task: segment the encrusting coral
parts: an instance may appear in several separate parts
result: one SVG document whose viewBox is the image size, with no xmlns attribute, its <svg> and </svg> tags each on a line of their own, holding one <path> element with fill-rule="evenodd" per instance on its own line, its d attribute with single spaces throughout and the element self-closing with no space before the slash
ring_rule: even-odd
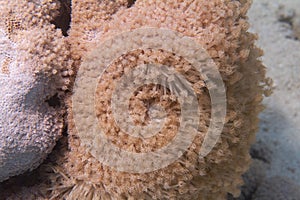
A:
<svg viewBox="0 0 300 200">
<path fill-rule="evenodd" d="M 54 0 L 31 1 L 17 0 L 15 1 L 0 1 L 0 10 L 1 14 L 0 29 L 0 103 L 1 107 L 0 116 L 0 181 L 6 180 L 10 177 L 38 167 L 41 163 L 52 150 L 57 141 L 61 136 L 63 125 L 63 116 L 64 112 L 63 107 L 59 105 L 59 99 L 63 95 L 69 84 L 69 76 L 73 73 L 71 69 L 71 61 L 69 58 L 69 48 L 60 30 L 56 29 L 52 22 L 58 14 L 59 2 Z"/>
<path fill-rule="evenodd" d="M 131 97 L 129 101 L 129 108 L 137 124 L 144 124 L 142 119 L 148 111 L 147 103 L 152 104 L 159 104 L 168 114 L 169 122 L 159 135 L 141 140 L 122 132 L 113 119 L 110 101 L 117 82 L 126 71 L 142 64 L 158 64 L 175 67 L 190 83 L 195 90 L 199 105 L 202 109 L 198 134 L 189 148 L 178 160 L 164 168 L 146 173 L 139 173 L 121 172 L 100 162 L 94 152 L 101 151 L 101 147 L 83 143 L 83 139 L 98 137 L 90 132 L 78 133 L 74 119 L 73 103 L 70 97 L 67 101 L 69 106 L 68 135 L 68 148 L 64 148 L 56 157 L 56 163 L 53 168 L 57 171 L 52 178 L 52 198 L 79 199 L 225 199 L 228 193 L 238 196 L 240 192 L 239 188 L 243 183 L 241 176 L 248 168 L 251 161 L 249 154 L 250 146 L 254 140 L 258 125 L 258 114 L 263 108 L 261 104 L 264 95 L 268 94 L 270 82 L 265 78 L 265 68 L 258 59 L 263 54 L 254 44 L 257 36 L 248 32 L 247 11 L 252 1 L 212 0 L 213 1 L 200 0 L 191 1 L 171 0 L 162 1 L 156 0 L 138 0 L 133 4 L 122 0 L 110 1 L 106 0 L 100 1 L 93 0 L 77 1 L 73 0 L 72 5 L 72 20 L 69 40 L 76 69 L 91 66 L 101 69 L 99 51 L 101 42 L 113 37 L 125 31 L 133 31 L 143 27 L 162 28 L 174 31 L 194 39 L 195 43 L 201 45 L 206 50 L 217 66 L 226 87 L 227 112 L 223 131 L 217 143 L 211 152 L 204 158 L 199 158 L 199 149 L 209 125 L 211 108 L 209 93 L 202 77 L 193 70 L 189 62 L 182 57 L 163 50 L 147 49 L 136 49 L 123 55 L 112 62 L 102 75 L 96 91 L 96 101 L 97 115 L 100 126 L 107 127 L 105 134 L 113 144 L 127 151 L 139 153 L 157 150 L 168 143 L 175 136 L 178 125 L 179 102 L 175 100 L 160 102 L 161 96 L 166 95 L 168 100 L 172 99 L 172 92 L 150 85 L 139 88 Z M 167 38 L 160 38 L 162 43 Z M 96 149 L 93 153 L 90 149 Z"/>
</svg>

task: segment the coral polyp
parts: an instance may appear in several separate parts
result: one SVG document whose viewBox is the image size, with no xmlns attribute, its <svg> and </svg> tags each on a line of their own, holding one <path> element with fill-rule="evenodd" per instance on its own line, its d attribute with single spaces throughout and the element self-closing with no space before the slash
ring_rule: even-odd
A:
<svg viewBox="0 0 300 200">
<path fill-rule="evenodd" d="M 256 36 L 248 32 L 247 11 L 251 3 L 250 1 L 174 1 L 137 1 L 128 8 L 126 1 L 116 1 L 112 2 L 88 0 L 83 2 L 73 1 L 72 20 L 69 41 L 71 45 L 76 67 L 79 71 L 77 75 L 79 82 L 75 82 L 74 93 L 78 91 L 78 83 L 85 83 L 82 76 L 98 77 L 91 69 L 105 69 L 99 79 L 95 90 L 88 87 L 89 81 L 85 82 L 87 87 L 79 99 L 69 98 L 68 143 L 69 149 L 64 151 L 64 155 L 57 158 L 57 164 L 65 178 L 61 177 L 54 185 L 52 196 L 69 199 L 197 199 L 225 199 L 228 192 L 238 197 L 242 183 L 241 175 L 247 170 L 250 163 L 249 148 L 254 139 L 258 124 L 258 113 L 262 110 L 261 101 L 266 88 L 265 68 L 258 59 L 263 54 L 254 44 Z M 132 154 L 155 152 L 175 140 L 180 126 L 180 116 L 183 112 L 179 99 L 173 96 L 172 88 L 161 90 L 162 84 L 147 85 L 137 88 L 125 97 L 117 92 L 113 101 L 114 92 L 126 74 L 138 67 L 151 64 L 171 67 L 189 82 L 195 93 L 201 114 L 198 121 L 197 135 L 183 154 L 172 163 L 159 169 L 143 173 L 131 172 L 110 166 L 110 157 L 113 164 L 124 162 L 130 163 L 125 157 L 117 159 L 110 151 L 106 151 L 106 145 L 113 145 Z M 143 44 L 158 41 L 140 33 L 141 40 L 129 37 L 122 40 L 117 36 L 121 33 L 139 30 L 147 27 L 170 30 L 193 39 L 195 45 L 203 47 L 218 69 L 226 90 L 226 115 L 224 127 L 220 136 L 211 151 L 203 158 L 199 153 L 209 126 L 213 108 L 212 99 L 209 89 L 209 81 L 196 71 L 189 59 L 163 48 L 157 49 L 144 48 Z M 159 119 L 149 117 L 153 105 L 159 105 L 166 117 L 164 126 L 157 135 L 149 137 L 138 137 L 128 130 L 132 122 L 137 126 L 147 126 L 153 120 L 160 124 Z M 105 138 L 109 138 L 110 144 L 104 143 L 101 134 L 94 133 L 94 127 L 88 124 L 82 126 L 91 128 L 83 132 L 76 120 L 77 115 L 92 106 L 94 101 L 97 121 L 90 115 L 84 116 L 101 127 Z M 113 44 L 119 41 L 123 41 L 120 49 L 128 47 L 133 43 L 136 48 L 119 56 Z M 176 43 L 172 37 L 159 37 L 160 47 L 167 47 L 170 42 Z M 114 102 L 120 101 L 121 107 L 123 100 L 128 103 L 128 112 L 113 107 Z M 108 66 L 106 60 L 113 56 L 118 56 Z M 119 122 L 114 118 L 121 117 L 113 113 L 126 114 Z M 87 95 L 90 90 L 95 91 L 95 97 Z M 135 168 L 146 166 L 149 162 L 145 161 Z M 174 47 L 174 49 L 189 48 L 183 45 Z M 87 98 L 92 98 L 88 104 L 84 103 Z M 196 57 L 197 54 L 189 54 L 191 58 Z M 103 152 L 110 156 L 103 157 Z M 97 84 L 91 80 L 90 85 Z M 132 80 L 133 82 L 138 84 L 138 80 Z M 94 9 L 88 9 L 88 4 Z"/>
<path fill-rule="evenodd" d="M 67 109 L 67 130 L 56 149 L 50 157 L 50 163 L 41 166 L 40 176 L 45 177 L 43 183 L 38 189 L 45 189 L 44 198 L 59 199 L 226 199 L 228 193 L 238 197 L 243 182 L 241 176 L 248 168 L 251 161 L 249 150 L 258 128 L 258 115 L 263 108 L 262 99 L 268 91 L 269 82 L 265 75 L 265 68 L 259 59 L 263 52 L 253 44 L 258 37 L 248 31 L 247 12 L 251 4 L 251 0 L 193 0 L 189 1 L 179 0 L 139 0 L 135 1 L 121 0 L 90 0 L 56 1 L 52 0 L 38 1 L 20 1 L 7 4 L 0 3 L 0 9 L 6 17 L 2 24 L 3 41 L 12 46 L 3 51 L 7 53 L 1 57 L 3 73 L 12 77 L 16 66 L 23 67 L 21 75 L 28 74 L 33 86 L 24 99 L 24 107 L 37 114 L 39 120 L 43 119 L 42 128 L 52 140 L 51 149 L 61 132 L 62 125 L 59 116 L 49 119 L 43 105 L 41 113 L 30 107 L 47 103 L 46 108 L 64 113 L 65 109 L 49 106 L 49 97 L 56 95 L 64 99 Z M 70 13 L 72 10 L 70 31 L 66 24 L 70 17 L 65 12 Z M 36 99 L 41 96 L 42 103 Z M 58 26 L 64 26 L 61 31 Z"/>
</svg>

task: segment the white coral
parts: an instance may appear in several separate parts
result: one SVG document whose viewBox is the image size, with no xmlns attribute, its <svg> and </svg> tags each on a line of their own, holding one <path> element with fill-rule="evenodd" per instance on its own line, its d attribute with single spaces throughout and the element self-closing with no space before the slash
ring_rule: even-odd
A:
<svg viewBox="0 0 300 200">
<path fill-rule="evenodd" d="M 29 169 L 36 168 L 53 148 L 57 140 L 61 134 L 62 126 L 62 121 L 58 110 L 53 108 L 47 103 L 47 99 L 55 94 L 55 90 L 49 90 L 49 85 L 51 85 L 51 80 L 42 73 L 34 74 L 30 73 L 30 63 L 23 63 L 16 61 L 15 57 L 19 56 L 14 43 L 10 42 L 6 35 L 0 30 L 0 44 L 2 52 L 0 59 L 2 66 L 8 56 L 14 61 L 6 65 L 10 74 L 0 74 L 0 127 L 0 182 L 12 176 L 19 174 Z"/>
<path fill-rule="evenodd" d="M 60 30 L 56 29 L 50 22 L 57 13 L 54 9 L 58 9 L 59 1 L 22 1 L 6 1 L 0 2 L 0 11 L 3 18 L 0 22 L 0 102 L 1 109 L 0 112 L 0 182 L 29 170 L 36 168 L 46 157 L 52 150 L 61 135 L 63 126 L 63 120 L 62 115 L 64 111 L 61 106 L 55 107 L 49 104 L 49 99 L 54 96 L 63 94 L 62 89 L 67 89 L 69 80 L 67 76 L 71 70 L 68 48 Z"/>
</svg>

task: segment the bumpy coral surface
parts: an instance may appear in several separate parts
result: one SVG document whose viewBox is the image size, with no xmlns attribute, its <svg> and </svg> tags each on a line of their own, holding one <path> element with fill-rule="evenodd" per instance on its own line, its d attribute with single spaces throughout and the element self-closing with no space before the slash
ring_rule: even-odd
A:
<svg viewBox="0 0 300 200">
<path fill-rule="evenodd" d="M 69 50 L 60 30 L 55 29 L 54 25 L 50 23 L 58 13 L 59 1 L 20 1 L 0 1 L 0 8 L 1 15 L 0 28 L 0 103 L 1 107 L 0 116 L 0 182 L 12 176 L 17 175 L 27 170 L 31 170 L 37 167 L 51 151 L 61 135 L 63 125 L 62 118 L 63 111 L 59 104 L 59 99 L 69 84 L 68 75 L 72 72 L 70 68 Z"/>
<path fill-rule="evenodd" d="M 101 67 L 102 63 L 98 63 L 97 46 L 102 41 L 121 32 L 134 30 L 145 27 L 163 28 L 175 31 L 191 38 L 205 49 L 216 64 L 225 84 L 227 100 L 227 114 L 223 131 L 218 142 L 211 152 L 205 158 L 199 158 L 199 150 L 209 123 L 211 107 L 209 94 L 201 76 L 193 71 L 180 69 L 190 69 L 190 63 L 180 56 L 161 50 L 137 49 L 124 55 L 113 62 L 105 72 L 99 81 L 95 102 L 100 125 L 107 128 L 105 133 L 112 143 L 120 148 L 137 153 L 153 151 L 165 145 L 174 135 L 178 126 L 178 102 L 164 102 L 160 104 L 166 111 L 171 120 L 167 127 L 159 135 L 146 140 L 139 140 L 121 131 L 114 122 L 110 106 L 110 101 L 115 85 L 125 71 L 142 63 L 146 64 L 157 63 L 168 66 L 176 67 L 193 86 L 203 111 L 200 121 L 199 133 L 188 150 L 175 162 L 164 168 L 148 173 L 138 173 L 120 172 L 100 162 L 95 153 L 90 151 L 92 144 L 83 144 L 81 138 L 82 134 L 87 138 L 97 138 L 89 132 L 79 134 L 76 129 L 76 124 L 73 119 L 72 101 L 69 102 L 69 130 L 68 147 L 62 155 L 57 155 L 57 165 L 62 176 L 53 182 L 53 197 L 72 199 L 225 199 L 228 192 L 238 197 L 242 183 L 241 175 L 247 170 L 250 163 L 249 148 L 254 139 L 258 123 L 258 113 L 262 110 L 261 101 L 267 84 L 265 80 L 265 68 L 257 58 L 263 54 L 254 44 L 256 36 L 248 32 L 248 26 L 246 14 L 250 4 L 250 1 L 215 0 L 211 1 L 201 0 L 192 1 L 170 0 L 165 1 L 153 0 L 138 0 L 132 5 L 122 0 L 112 1 L 80 0 L 72 2 L 72 21 L 69 40 L 72 47 L 72 55 L 78 69 L 83 61 L 84 66 Z M 137 124 L 141 123 L 139 114 L 144 115 L 147 111 L 146 103 L 157 103 L 162 95 L 167 95 L 171 100 L 171 94 L 149 85 L 132 94 L 129 106 L 132 116 L 137 118 Z M 166 38 L 161 38 L 163 43 Z"/>
<path fill-rule="evenodd" d="M 36 168 L 51 151 L 61 134 L 62 126 L 62 122 L 60 114 L 57 110 L 49 106 L 47 102 L 47 96 L 45 96 L 45 91 L 48 91 L 48 85 L 50 80 L 45 79 L 45 77 L 34 77 L 29 74 L 19 74 L 12 77 L 0 76 L 1 95 L 0 102 L 1 107 L 0 116 L 1 114 L 0 122 L 1 126 L 0 131 L 0 182 L 10 177 L 21 173 L 27 170 Z"/>
</svg>

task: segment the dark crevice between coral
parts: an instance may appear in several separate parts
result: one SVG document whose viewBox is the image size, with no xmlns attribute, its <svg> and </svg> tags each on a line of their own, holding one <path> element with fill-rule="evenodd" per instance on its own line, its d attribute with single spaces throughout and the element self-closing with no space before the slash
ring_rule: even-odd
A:
<svg viewBox="0 0 300 200">
<path fill-rule="evenodd" d="M 129 8 L 133 6 L 135 4 L 136 0 L 128 0 L 127 8 L 128 7 Z"/>
<path fill-rule="evenodd" d="M 71 5 L 71 0 L 59 0 L 60 4 L 59 14 L 58 15 L 51 23 L 55 25 L 56 28 L 61 29 L 62 33 L 64 36 L 68 36 L 68 30 L 70 29 L 71 17 L 71 10 L 72 12 Z"/>
<path fill-rule="evenodd" d="M 43 177 L 38 176 L 38 170 L 34 170 L 32 171 L 28 171 L 18 176 L 11 177 L 11 178 L 5 181 L 0 183 L 0 200 L 11 199 L 10 196 L 16 193 L 20 193 L 24 188 L 28 187 L 28 188 L 33 186 L 41 182 L 42 182 Z"/>
<path fill-rule="evenodd" d="M 55 94 L 55 95 L 46 100 L 45 102 L 48 103 L 49 106 L 51 107 L 58 108 L 56 107 L 61 107 L 61 100 L 58 96 L 58 94 Z"/>
</svg>

